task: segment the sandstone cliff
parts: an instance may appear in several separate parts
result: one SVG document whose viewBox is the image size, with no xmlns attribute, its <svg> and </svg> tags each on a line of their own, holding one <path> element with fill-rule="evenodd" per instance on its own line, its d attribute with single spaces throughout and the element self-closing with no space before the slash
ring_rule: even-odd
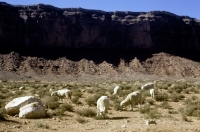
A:
<svg viewBox="0 0 200 132">
<path fill-rule="evenodd" d="M 17 75 L 39 78 L 40 75 L 58 77 L 90 75 L 98 76 L 101 75 L 113 78 L 119 75 L 136 76 L 137 73 L 141 74 L 161 76 L 200 77 L 200 60 L 199 56 L 200 46 L 200 20 L 186 16 L 180 16 L 164 11 L 138 12 L 107 12 L 99 10 L 90 10 L 79 8 L 59 8 L 48 5 L 41 4 L 35 5 L 10 5 L 4 2 L 0 2 L 0 79 L 15 77 Z"/>
<path fill-rule="evenodd" d="M 122 12 L 118 11 L 112 12 L 107 12 L 99 10 L 90 10 L 79 8 L 59 8 L 49 5 L 40 4 L 34 5 L 10 5 L 1 1 L 0 6 L 0 46 L 14 47 L 22 47 L 26 46 L 37 47 L 51 47 L 84 48 L 104 48 L 145 49 L 168 50 L 166 49 L 185 50 L 200 50 L 200 21 L 186 16 L 179 16 L 168 12 L 162 11 L 140 12 Z"/>
</svg>

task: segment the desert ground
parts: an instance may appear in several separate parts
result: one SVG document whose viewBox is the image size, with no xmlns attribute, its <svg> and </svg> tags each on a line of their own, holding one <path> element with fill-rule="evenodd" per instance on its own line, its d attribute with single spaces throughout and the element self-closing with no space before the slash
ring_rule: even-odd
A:
<svg viewBox="0 0 200 132">
<path fill-rule="evenodd" d="M 5 132 L 30 131 L 34 132 L 36 131 L 40 132 L 45 131 L 58 131 L 62 132 L 67 131 L 77 131 L 81 132 L 85 131 L 98 132 L 102 131 L 126 132 L 144 131 L 155 132 L 166 132 L 170 131 L 191 132 L 200 131 L 199 122 L 200 124 L 200 112 L 199 108 L 200 100 L 200 83 L 196 77 L 196 79 L 186 78 L 165 78 L 153 77 L 141 75 L 140 78 L 132 78 L 130 79 L 121 77 L 117 79 L 110 79 L 102 77 L 98 79 L 94 77 L 93 79 L 88 80 L 84 78 L 73 78 L 63 81 L 42 81 L 28 80 L 24 81 L 3 80 L 0 82 L 1 112 L 0 131 Z M 28 95 L 36 96 L 43 101 L 47 108 L 46 118 L 38 119 L 20 119 L 17 115 L 13 116 L 7 115 L 3 109 L 8 102 L 17 97 L 27 96 Z M 156 79 L 156 83 L 154 86 L 156 90 L 155 98 L 151 98 L 148 90 L 143 92 L 143 103 L 140 109 L 136 104 L 132 112 L 128 107 L 121 108 L 119 105 L 121 101 L 125 99 L 126 95 L 131 92 L 139 90 L 141 86 L 149 82 L 154 82 Z M 96 100 L 102 95 L 107 95 L 110 99 L 111 103 L 107 114 L 105 118 L 101 117 L 96 117 Z M 64 98 L 63 102 L 56 97 L 50 95 L 49 89 L 53 89 L 53 91 L 65 88 L 67 88 L 73 91 L 72 102 L 68 104 L 68 99 Z M 118 85 L 122 88 L 119 96 L 112 95 L 114 87 Z M 153 124 L 146 125 L 146 121 L 154 121 Z M 22 85 L 25 89 L 23 90 L 18 90 Z"/>
</svg>

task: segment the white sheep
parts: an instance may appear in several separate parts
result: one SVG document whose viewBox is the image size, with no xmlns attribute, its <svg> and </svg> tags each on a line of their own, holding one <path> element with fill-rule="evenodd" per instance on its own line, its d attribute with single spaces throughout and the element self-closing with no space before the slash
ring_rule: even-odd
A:
<svg viewBox="0 0 200 132">
<path fill-rule="evenodd" d="M 21 90 L 25 90 L 25 88 L 26 87 L 22 86 L 18 89 Z"/>
<path fill-rule="evenodd" d="M 50 87 L 49 92 L 52 93 L 53 91 L 52 87 L 51 89 Z"/>
<path fill-rule="evenodd" d="M 106 96 L 101 96 L 97 101 L 97 116 L 102 115 L 104 118 L 105 116 L 105 114 L 108 113 L 108 109 L 110 104 L 110 101 L 108 97 Z"/>
<path fill-rule="evenodd" d="M 120 104 L 121 107 L 130 105 L 130 110 L 133 110 L 133 105 L 137 103 L 139 108 L 140 108 L 140 107 L 142 103 L 142 95 L 140 91 L 137 91 L 133 92 L 127 95 L 128 96 L 124 99 L 126 100 L 123 100 Z"/>
<path fill-rule="evenodd" d="M 118 86 L 117 85 L 114 89 L 114 91 L 113 95 L 119 95 L 120 93 L 121 88 Z"/>
<path fill-rule="evenodd" d="M 152 88 L 154 88 L 154 83 L 147 83 L 141 86 L 141 90 L 148 90 Z"/>
<path fill-rule="evenodd" d="M 150 94 L 153 99 L 155 94 L 155 89 L 153 88 L 151 89 L 150 90 Z"/>
<path fill-rule="evenodd" d="M 63 90 L 58 90 L 51 93 L 51 96 L 58 96 L 60 100 L 61 98 L 61 100 L 65 97 L 66 97 L 71 100 L 72 93 L 71 90 L 67 89 L 61 89 Z"/>
</svg>

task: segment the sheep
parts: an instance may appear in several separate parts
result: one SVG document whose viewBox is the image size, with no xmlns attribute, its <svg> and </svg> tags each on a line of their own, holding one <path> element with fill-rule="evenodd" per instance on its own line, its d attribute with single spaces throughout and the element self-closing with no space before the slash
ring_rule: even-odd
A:
<svg viewBox="0 0 200 132">
<path fill-rule="evenodd" d="M 71 98 L 72 94 L 71 90 L 67 89 L 63 89 L 61 90 L 55 91 L 51 93 L 51 96 L 58 96 L 60 100 L 61 99 L 65 97 L 68 97 L 66 98 L 70 99 L 71 102 Z M 63 102 L 63 101 L 62 100 L 62 102 Z"/>
<path fill-rule="evenodd" d="M 114 89 L 114 91 L 113 95 L 118 95 L 119 96 L 121 88 L 118 86 L 117 85 Z"/>
<path fill-rule="evenodd" d="M 51 89 L 50 87 L 49 92 L 52 93 L 53 91 L 52 87 Z"/>
<path fill-rule="evenodd" d="M 26 87 L 22 86 L 18 89 L 20 90 L 24 90 L 25 88 Z"/>
<path fill-rule="evenodd" d="M 132 112 L 133 108 L 133 105 L 137 103 L 138 103 L 138 105 L 139 109 L 142 103 L 142 95 L 140 91 L 136 91 L 134 92 L 133 92 L 127 95 L 128 96 L 124 99 L 126 100 L 123 100 L 120 104 L 121 107 L 125 106 L 130 105 L 130 109 Z"/>
<path fill-rule="evenodd" d="M 103 115 L 101 116 L 105 117 L 105 114 L 108 113 L 108 108 L 110 104 L 110 100 L 109 100 L 108 96 L 101 96 L 97 101 L 97 118 L 99 115 Z"/>
<path fill-rule="evenodd" d="M 149 83 L 145 84 L 141 86 L 141 90 L 150 90 L 148 89 L 154 88 L 154 83 Z"/>
<path fill-rule="evenodd" d="M 149 90 L 151 91 L 150 92 L 151 98 L 154 98 L 155 93 L 155 89 L 153 88 Z"/>
</svg>

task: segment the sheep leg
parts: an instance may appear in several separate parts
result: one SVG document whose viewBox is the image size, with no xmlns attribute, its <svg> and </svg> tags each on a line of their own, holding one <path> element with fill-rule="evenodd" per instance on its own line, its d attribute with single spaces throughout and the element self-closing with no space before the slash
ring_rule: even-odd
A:
<svg viewBox="0 0 200 132">
<path fill-rule="evenodd" d="M 138 108 L 141 108 L 141 106 L 139 102 L 138 104 Z"/>
<path fill-rule="evenodd" d="M 130 111 L 133 111 L 133 104 L 131 104 L 130 107 Z"/>
</svg>

